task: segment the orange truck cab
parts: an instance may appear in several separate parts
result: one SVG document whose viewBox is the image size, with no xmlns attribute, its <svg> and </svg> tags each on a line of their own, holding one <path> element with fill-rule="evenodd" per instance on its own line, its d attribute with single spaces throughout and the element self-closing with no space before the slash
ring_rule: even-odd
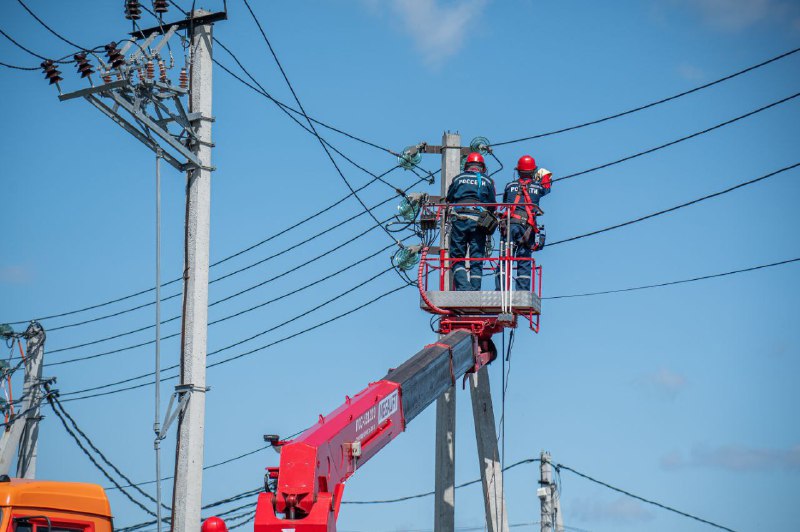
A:
<svg viewBox="0 0 800 532">
<path fill-rule="evenodd" d="M 113 525 L 109 502 L 103 488 L 93 484 L 19 479 L 2 476 L 0 480 L 0 532 L 112 532 Z"/>
</svg>

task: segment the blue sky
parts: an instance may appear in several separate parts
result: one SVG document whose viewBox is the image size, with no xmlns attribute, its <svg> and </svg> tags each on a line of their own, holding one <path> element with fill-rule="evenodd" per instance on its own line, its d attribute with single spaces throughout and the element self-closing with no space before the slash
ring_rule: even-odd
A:
<svg viewBox="0 0 800 532">
<path fill-rule="evenodd" d="M 541 334 L 518 330 L 506 403 L 506 464 L 549 450 L 557 461 L 619 487 L 738 530 L 795 530 L 800 524 L 800 427 L 797 420 L 800 338 L 794 312 L 800 288 L 796 263 L 737 276 L 639 292 L 545 302 Z M 800 6 L 777 0 L 664 0 L 597 2 L 354 0 L 334 2 L 252 3 L 309 115 L 395 150 L 422 141 L 439 144 L 443 130 L 459 131 L 465 143 L 479 134 L 500 142 L 582 123 L 681 92 L 795 48 L 800 44 Z M 84 101 L 60 102 L 39 73 L 0 69 L 3 168 L 0 225 L 7 240 L 0 258 L 0 322 L 22 320 L 88 306 L 151 287 L 154 274 L 154 156 Z M 294 434 L 433 339 L 413 289 L 405 289 L 345 318 L 208 372 L 206 463 L 212 464 L 257 448 L 264 433 Z M 675 213 L 540 252 L 546 296 L 628 287 L 727 271 L 798 257 L 798 169 Z M 211 260 L 219 260 L 282 229 L 348 193 L 317 141 L 267 101 L 217 68 L 214 74 L 214 132 Z M 700 197 L 798 162 L 800 106 L 793 100 L 713 132 L 634 160 L 555 184 L 542 206 L 551 241 L 594 230 Z M 211 270 L 212 279 L 291 247 L 292 251 L 211 286 L 210 299 L 218 300 L 335 249 L 324 259 L 209 310 L 212 321 L 289 292 L 287 298 L 209 328 L 209 352 L 250 336 L 346 291 L 345 297 L 280 329 L 212 357 L 233 356 L 322 322 L 400 285 L 391 271 L 362 288 L 352 288 L 389 266 L 389 251 L 297 295 L 290 293 L 389 244 L 380 230 L 350 241 L 372 225 L 366 216 L 341 224 L 361 207 L 351 198 L 312 222 Z M 727 82 L 655 108 L 588 128 L 496 149 L 506 168 L 496 178 L 504 185 L 518 156 L 529 152 L 557 177 L 591 168 L 715 125 L 798 92 L 800 56 L 794 55 Z M 136 482 L 153 479 L 152 387 L 63 404 L 99 446 Z M 402 435 L 347 483 L 344 500 L 388 498 L 433 490 L 434 411 L 425 411 Z M 564 471 L 561 492 L 565 524 L 587 530 L 706 530 L 703 525 L 621 496 Z M 122 38 L 129 27 L 118 3 L 30 1 L 30 7 L 64 36 L 86 47 Z M 230 18 L 214 31 L 274 97 L 291 104 L 290 93 L 242 2 L 229 1 Z M 64 394 L 152 371 L 152 345 L 46 369 Z M 339 527 L 351 531 L 424 530 L 432 526 L 432 499 L 388 505 L 343 507 Z M 105 483 L 47 410 L 41 434 L 39 477 Z M 184 177 L 167 167 L 163 172 L 163 278 L 177 278 L 182 269 Z M 265 466 L 277 464 L 278 454 L 266 450 L 205 473 L 205 503 L 260 486 Z M 152 306 L 121 316 L 49 333 L 49 352 L 152 324 Z M 3 5 L 0 28 L 41 55 L 59 57 L 74 51 L 32 20 L 15 1 Z M 510 523 L 538 521 L 537 468 L 526 464 L 506 474 Z M 468 392 L 458 393 L 457 483 L 478 477 Z M 374 173 L 394 166 L 391 155 L 323 130 L 329 142 Z M 151 330 L 47 356 L 49 364 L 148 341 Z M 457 492 L 457 525 L 482 525 L 480 489 L 474 486 Z M 147 516 L 115 491 L 109 492 L 118 527 L 147 520 Z M 42 322 L 50 329 L 148 302 L 147 294 L 97 311 Z M 27 66 L 40 62 L 2 39 L 0 61 Z M 361 195 L 370 206 L 392 196 L 390 188 L 374 183 Z M 165 365 L 178 362 L 179 343 L 175 338 L 163 342 Z M 396 186 L 408 187 L 416 177 L 399 169 L 386 177 Z M 361 186 L 370 176 L 342 161 L 347 179 Z M 69 65 L 62 69 L 67 91 L 83 86 Z M 501 366 L 490 368 L 499 411 Z M 178 297 L 162 305 L 165 318 L 179 313 Z M 165 471 L 171 471 L 173 436 L 165 442 Z M 233 69 L 233 60 L 218 48 L 214 57 Z M 303 243 L 313 233 L 342 224 L 321 238 Z M 394 199 L 376 212 L 381 219 L 392 214 Z M 180 330 L 177 321 L 162 327 L 165 335 Z M 422 164 L 433 171 L 440 163 L 435 156 Z"/>
</svg>

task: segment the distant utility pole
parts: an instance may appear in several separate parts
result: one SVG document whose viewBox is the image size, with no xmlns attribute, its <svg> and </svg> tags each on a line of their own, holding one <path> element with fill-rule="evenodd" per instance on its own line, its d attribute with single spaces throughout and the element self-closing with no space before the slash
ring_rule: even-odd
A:
<svg viewBox="0 0 800 532">
<path fill-rule="evenodd" d="M 19 416 L 11 419 L 0 437 L 0 474 L 9 474 L 13 457 L 17 457 L 16 477 L 31 479 L 35 478 L 37 456 L 39 424 L 42 418 L 40 414 L 40 405 L 43 395 L 41 390 L 45 335 L 45 331 L 38 322 L 32 322 L 22 335 L 26 340 L 26 352 L 23 363 L 24 371 L 24 382 Z"/>
<path fill-rule="evenodd" d="M 186 251 L 184 277 L 181 366 L 179 392 L 190 395 L 179 418 L 173 497 L 172 532 L 196 532 L 201 520 L 201 506 L 203 467 L 206 373 L 210 218 L 212 125 L 212 23 L 192 25 L 190 39 L 192 55 L 190 94 L 190 113 L 198 116 L 193 123 L 197 137 L 191 148 L 200 165 L 187 172 Z M 192 13 L 191 17 L 198 17 L 209 13 L 199 10 Z"/>
<path fill-rule="evenodd" d="M 455 496 L 455 447 L 456 399 L 455 386 L 451 387 L 437 399 L 436 408 L 435 463 L 435 499 L 434 532 L 452 532 L 454 528 Z M 442 161 L 441 182 L 441 202 L 445 201 L 448 189 L 454 177 L 460 172 L 461 138 L 459 133 L 443 133 L 441 152 Z M 446 230 L 445 216 L 441 216 L 440 247 L 445 250 L 449 248 L 449 240 Z M 445 291 L 450 289 L 450 275 L 447 271 L 445 281 Z"/>
<path fill-rule="evenodd" d="M 540 500 L 541 512 L 540 516 L 541 532 L 564 532 L 564 528 L 560 505 L 560 500 L 557 486 L 553 481 L 551 456 L 549 452 L 542 451 L 540 455 L 540 478 L 539 482 L 540 486 L 537 490 L 537 495 Z"/>
<path fill-rule="evenodd" d="M 25 332 L 26 342 L 25 379 L 23 389 L 23 411 L 27 410 L 25 421 L 18 452 L 17 473 L 18 478 L 34 479 L 36 472 L 38 445 L 39 424 L 42 418 L 40 414 L 40 407 L 43 396 L 41 386 L 45 336 L 45 331 L 38 322 L 32 322 Z"/>
</svg>

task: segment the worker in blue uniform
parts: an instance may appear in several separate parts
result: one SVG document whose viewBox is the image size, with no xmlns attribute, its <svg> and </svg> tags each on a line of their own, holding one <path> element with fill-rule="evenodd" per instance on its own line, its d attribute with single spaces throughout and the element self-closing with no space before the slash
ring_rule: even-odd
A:
<svg viewBox="0 0 800 532">
<path fill-rule="evenodd" d="M 533 252 L 544 247 L 545 239 L 544 226 L 537 225 L 536 216 L 540 199 L 551 191 L 552 175 L 547 169 L 537 167 L 535 159 L 529 155 L 524 155 L 518 161 L 516 168 L 518 178 L 505 186 L 502 203 L 514 204 L 505 208 L 505 215 L 500 220 L 501 235 L 506 245 L 513 245 L 515 258 L 530 259 Z M 513 289 L 526 291 L 531 289 L 532 260 L 519 260 L 516 265 L 516 272 Z M 502 267 L 495 270 L 495 283 L 498 290 L 505 281 L 505 276 Z"/>
<path fill-rule="evenodd" d="M 457 204 L 472 203 L 495 203 L 495 185 L 492 179 L 486 175 L 486 167 L 483 156 L 479 153 L 473 152 L 468 155 L 464 167 L 464 172 L 455 177 L 448 189 L 446 199 L 448 204 L 454 205 L 451 209 L 451 217 L 449 249 L 450 257 L 456 259 L 465 258 L 469 247 L 469 259 L 480 259 L 486 257 L 486 232 L 477 225 L 485 210 L 493 214 L 495 207 L 466 206 L 458 208 Z M 455 290 L 470 290 L 477 291 L 481 289 L 483 260 L 452 261 L 452 273 Z"/>
</svg>

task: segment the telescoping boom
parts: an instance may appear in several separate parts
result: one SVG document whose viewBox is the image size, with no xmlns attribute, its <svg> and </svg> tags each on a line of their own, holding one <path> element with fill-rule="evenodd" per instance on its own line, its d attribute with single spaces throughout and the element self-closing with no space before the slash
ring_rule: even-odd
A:
<svg viewBox="0 0 800 532">
<path fill-rule="evenodd" d="M 335 532 L 345 481 L 393 439 L 405 430 L 407 424 L 459 379 L 489 363 L 497 356 L 491 341 L 479 341 L 478 337 L 466 330 L 454 330 L 435 343 L 427 346 L 400 366 L 352 397 L 346 397 L 345 402 L 327 416 L 320 416 L 317 424 L 291 442 L 282 442 L 279 467 L 268 468 L 267 491 L 259 495 L 254 527 L 255 532 Z"/>
</svg>

